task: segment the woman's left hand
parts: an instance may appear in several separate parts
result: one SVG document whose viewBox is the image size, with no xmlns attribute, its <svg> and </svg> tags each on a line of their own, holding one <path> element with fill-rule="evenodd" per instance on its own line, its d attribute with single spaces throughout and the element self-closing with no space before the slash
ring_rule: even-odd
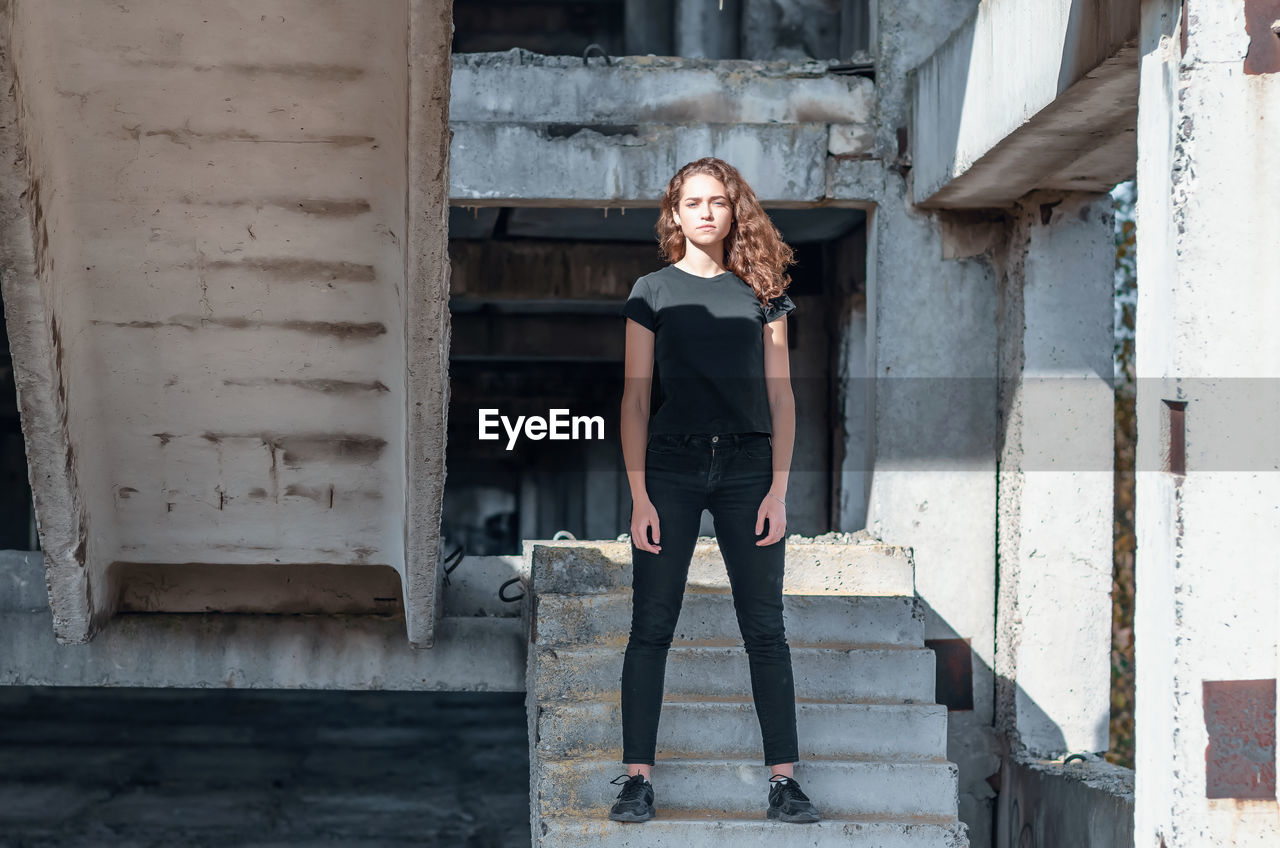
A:
<svg viewBox="0 0 1280 848">
<path fill-rule="evenodd" d="M 760 546 L 772 545 L 782 539 L 786 529 L 786 519 L 785 504 L 771 494 L 767 494 L 759 507 L 755 529 L 757 537 L 764 532 L 765 524 L 767 519 L 769 532 L 766 537 L 757 541 L 755 545 Z"/>
</svg>

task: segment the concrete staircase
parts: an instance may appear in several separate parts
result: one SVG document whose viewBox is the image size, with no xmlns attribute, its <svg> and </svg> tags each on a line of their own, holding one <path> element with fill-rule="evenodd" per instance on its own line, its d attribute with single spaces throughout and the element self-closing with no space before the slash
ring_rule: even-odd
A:
<svg viewBox="0 0 1280 848">
<path fill-rule="evenodd" d="M 784 589 L 785 619 L 795 675 L 800 759 L 795 775 L 824 817 L 819 824 L 785 824 L 765 819 L 768 786 L 748 669 L 722 559 L 713 540 L 700 539 L 693 558 L 685 600 L 668 659 L 654 771 L 656 817 L 642 824 L 616 823 L 606 817 L 619 788 L 608 781 L 627 770 L 621 763 L 620 675 L 630 624 L 630 545 L 626 542 L 526 542 L 531 584 L 527 684 L 530 739 L 532 845 L 536 848 L 639 846 L 865 846 L 875 848 L 968 848 L 965 826 L 957 820 L 957 768 L 946 759 L 946 709 L 934 703 L 934 656 L 923 644 L 923 612 L 915 595 L 909 551 L 871 541 L 855 544 L 790 544 Z"/>
</svg>

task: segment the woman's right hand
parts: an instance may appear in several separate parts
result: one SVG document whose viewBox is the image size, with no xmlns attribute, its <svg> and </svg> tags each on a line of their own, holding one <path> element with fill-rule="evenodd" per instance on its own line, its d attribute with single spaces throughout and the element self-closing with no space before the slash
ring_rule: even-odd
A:
<svg viewBox="0 0 1280 848">
<path fill-rule="evenodd" d="M 634 502 L 631 521 L 631 536 L 633 543 L 638 549 L 657 554 L 662 550 L 659 544 L 660 538 L 659 520 L 656 508 L 647 498 L 641 502 Z M 653 542 L 650 542 L 648 532 L 651 526 Z"/>
</svg>

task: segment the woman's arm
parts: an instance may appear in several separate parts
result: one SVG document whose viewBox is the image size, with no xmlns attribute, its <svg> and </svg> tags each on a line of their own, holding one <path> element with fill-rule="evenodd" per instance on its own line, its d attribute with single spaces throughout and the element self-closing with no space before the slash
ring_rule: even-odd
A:
<svg viewBox="0 0 1280 848">
<path fill-rule="evenodd" d="M 624 461 L 633 503 L 631 535 L 637 547 L 657 554 L 660 549 L 648 541 L 647 532 L 651 523 L 654 543 L 660 541 L 656 512 L 648 498 L 645 480 L 645 465 L 647 449 L 647 429 L 649 420 L 655 333 L 628 317 L 626 324 L 624 387 L 620 413 L 620 432 Z"/>
<path fill-rule="evenodd" d="M 764 360 L 767 394 L 771 417 L 773 477 L 771 486 L 758 513 L 756 535 L 764 533 L 766 518 L 769 534 L 756 542 L 758 546 L 776 543 L 784 535 L 786 528 L 785 502 L 795 435 L 795 404 L 790 380 L 787 338 L 787 318 L 784 316 L 764 325 Z"/>
<path fill-rule="evenodd" d="M 785 316 L 764 325 L 764 358 L 767 393 L 771 416 L 773 461 L 774 475 L 770 493 L 785 501 L 795 436 L 795 402 L 790 380 L 787 335 L 787 320 Z"/>
</svg>

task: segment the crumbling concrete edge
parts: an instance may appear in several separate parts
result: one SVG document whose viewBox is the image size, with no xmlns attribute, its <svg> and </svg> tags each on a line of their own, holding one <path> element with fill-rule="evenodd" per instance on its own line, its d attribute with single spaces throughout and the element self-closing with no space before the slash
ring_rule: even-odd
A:
<svg viewBox="0 0 1280 848">
<path fill-rule="evenodd" d="M 41 547 L 45 556 L 45 574 L 55 636 L 63 644 L 88 643 L 110 611 L 95 610 L 87 563 L 88 523 L 85 506 L 79 497 L 68 424 L 67 393 L 61 370 L 60 335 L 48 296 L 44 258 L 47 239 L 37 167 L 22 131 L 24 107 L 21 84 L 17 74 L 12 38 L 13 0 L 0 0 L 0 117 L 0 197 L 0 277 L 30 483 Z"/>
<path fill-rule="evenodd" d="M 1025 754 L 1006 756 L 1002 766 L 997 831 L 997 848 L 1011 848 L 1021 844 L 1051 845 L 1065 833 L 1070 833 L 1075 843 L 1093 848 L 1126 848 L 1133 845 L 1135 771 L 1108 762 L 1094 755 L 1083 755 L 1083 759 L 1070 762 L 1040 760 Z M 1032 841 L 1024 842 L 1029 833 Z"/>
<path fill-rule="evenodd" d="M 537 655 L 537 597 L 534 564 L 540 545 L 528 539 L 522 541 L 522 556 L 525 578 L 523 582 L 525 595 L 521 620 L 526 639 L 525 702 L 526 711 L 529 772 L 529 798 L 531 845 L 536 848 L 541 845 L 542 827 L 541 807 L 538 791 L 541 764 L 538 754 L 538 720 L 540 712 Z"/>
<path fill-rule="evenodd" d="M 451 73 L 452 4 L 447 0 L 410 0 L 408 15 L 408 59 L 406 231 L 404 246 L 405 283 L 403 301 L 405 320 L 405 560 L 402 574 L 407 636 L 413 646 L 426 649 L 434 644 L 435 624 L 442 607 L 438 556 L 445 475 L 445 449 L 449 386 L 448 369 L 451 326 L 448 304 L 449 262 L 447 253 L 449 152 L 452 135 L 449 124 Z"/>
</svg>

